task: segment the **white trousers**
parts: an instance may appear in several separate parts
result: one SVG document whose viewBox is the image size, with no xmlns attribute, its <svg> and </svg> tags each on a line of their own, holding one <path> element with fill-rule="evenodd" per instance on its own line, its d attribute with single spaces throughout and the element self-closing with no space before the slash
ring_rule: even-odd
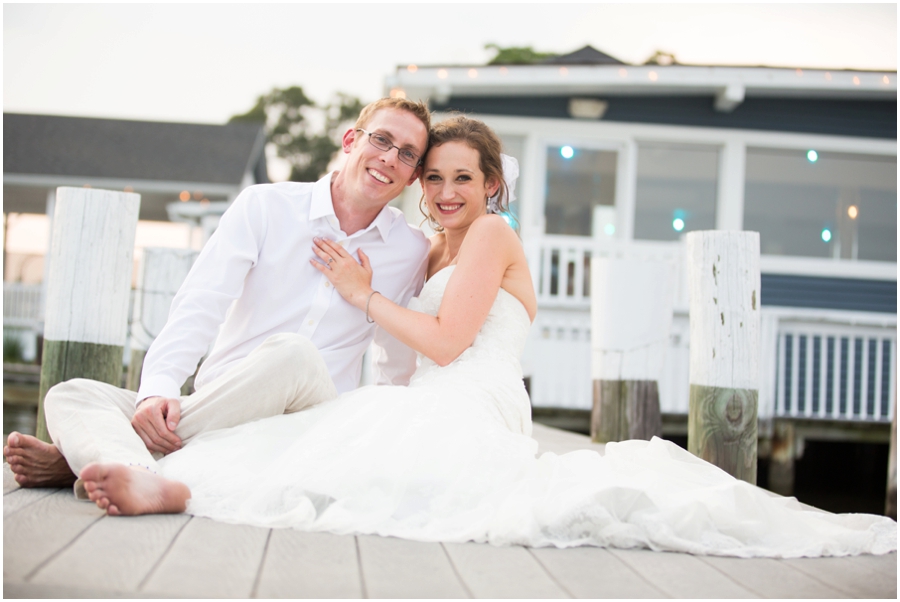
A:
<svg viewBox="0 0 900 602">
<path fill-rule="evenodd" d="M 320 353 L 309 339 L 295 334 L 283 333 L 270 337 L 232 369 L 189 396 L 181 396 L 181 419 L 175 431 L 185 445 L 201 433 L 235 426 L 263 418 L 297 411 L 336 397 L 337 392 Z M 87 464 L 94 462 L 112 462 L 145 467 L 154 472 L 158 469 L 156 460 L 163 455 L 150 452 L 131 424 L 135 409 L 135 392 L 87 379 L 74 379 L 55 386 L 48 391 L 44 404 L 47 427 L 52 440 L 77 476 Z M 76 483 L 76 494 L 80 491 L 80 483 Z"/>
</svg>

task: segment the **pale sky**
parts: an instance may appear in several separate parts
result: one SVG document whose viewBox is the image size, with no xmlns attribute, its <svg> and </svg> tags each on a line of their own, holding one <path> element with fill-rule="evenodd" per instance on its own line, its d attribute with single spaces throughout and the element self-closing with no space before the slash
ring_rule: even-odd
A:
<svg viewBox="0 0 900 602">
<path fill-rule="evenodd" d="M 643 63 L 657 48 L 674 53 L 681 63 L 897 70 L 897 4 L 547 4 L 543 3 L 471 4 L 220 4 L 94 4 L 3 4 L 4 111 L 154 120 L 219 123 L 252 107 L 256 97 L 276 87 L 299 85 L 315 100 L 323 103 L 337 90 L 371 101 L 382 95 L 384 78 L 399 65 L 484 64 L 492 54 L 483 48 L 487 42 L 564 53 L 589 44 L 628 63 Z"/>
</svg>

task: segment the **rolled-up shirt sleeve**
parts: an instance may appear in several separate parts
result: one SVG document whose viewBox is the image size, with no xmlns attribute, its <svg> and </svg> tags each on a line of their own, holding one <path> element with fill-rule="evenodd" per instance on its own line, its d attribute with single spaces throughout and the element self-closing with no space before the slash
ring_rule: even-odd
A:
<svg viewBox="0 0 900 602">
<path fill-rule="evenodd" d="M 150 347 L 145 358 L 136 403 L 153 396 L 178 397 L 183 383 L 195 370 L 200 360 L 208 350 L 233 301 L 241 295 L 248 272 L 256 265 L 266 234 L 265 204 L 259 202 L 252 187 L 244 190 L 222 216 L 217 229 L 205 245 L 172 303 L 166 324 Z"/>
</svg>

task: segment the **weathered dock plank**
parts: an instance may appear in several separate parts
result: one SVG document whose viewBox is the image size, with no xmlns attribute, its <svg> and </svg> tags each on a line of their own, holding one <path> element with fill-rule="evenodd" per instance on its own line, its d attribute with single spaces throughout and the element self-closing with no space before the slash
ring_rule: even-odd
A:
<svg viewBox="0 0 900 602">
<path fill-rule="evenodd" d="M 74 583 L 102 583 L 104 588 L 116 592 L 138 593 L 141 585 L 172 544 L 178 534 L 191 518 L 186 515 L 163 515 L 157 516 L 123 517 L 106 517 L 90 526 L 80 537 L 49 562 L 40 567 L 29 580 L 33 584 L 63 586 Z"/>
<path fill-rule="evenodd" d="M 898 572 L 897 555 L 896 553 L 882 555 L 858 557 L 854 562 L 858 563 L 862 563 L 869 569 L 887 575 L 892 581 L 896 581 Z"/>
<path fill-rule="evenodd" d="M 443 546 L 438 543 L 419 542 L 388 537 L 362 535 L 357 537 L 362 573 L 364 596 L 370 598 L 466 598 L 471 596 L 457 574 Z"/>
<path fill-rule="evenodd" d="M 665 598 L 665 593 L 616 557 L 607 549 L 587 547 L 562 549 L 548 548 L 537 548 L 528 550 L 569 594 L 577 598 L 599 598 L 608 599 L 631 598 Z"/>
<path fill-rule="evenodd" d="M 18 488 L 4 495 L 3 500 L 3 516 L 5 518 L 38 501 L 61 490 L 53 488 L 27 489 L 25 488 Z"/>
<path fill-rule="evenodd" d="M 699 559 L 708 564 L 760 597 L 767 598 L 847 598 L 846 594 L 794 568 L 780 560 L 765 558 L 753 558 L 747 559 L 710 556 L 706 557 L 698 556 Z"/>
<path fill-rule="evenodd" d="M 4 543 L 4 581 L 22 581 L 26 579 L 44 563 L 61 551 L 93 524 L 104 517 L 105 513 L 93 504 L 77 501 L 70 490 L 63 489 L 45 497 L 28 506 L 27 510 L 15 513 L 12 519 L 4 521 L 3 539 Z"/>
<path fill-rule="evenodd" d="M 3 495 L 5 496 L 9 493 L 14 492 L 21 487 L 15 482 L 13 474 L 10 469 L 8 463 L 4 460 L 3 467 Z"/>
<path fill-rule="evenodd" d="M 193 518 L 180 532 L 168 552 L 143 585 L 141 592 L 186 597 L 237 598 L 249 598 L 257 579 L 270 530 L 257 527 L 219 523 L 205 518 Z"/>
<path fill-rule="evenodd" d="M 475 598 L 568 598 L 573 597 L 561 587 L 527 549 L 519 546 L 501 547 L 471 543 L 446 543 L 444 547 L 461 579 Z"/>
<path fill-rule="evenodd" d="M 664 593 L 666 597 L 683 598 L 755 598 L 759 596 L 694 556 L 686 554 L 655 552 L 648 550 L 623 550 L 611 549 L 610 552 Z"/>
<path fill-rule="evenodd" d="M 849 597 L 858 598 L 897 598 L 896 552 L 885 556 L 871 556 L 785 559 L 785 564 L 793 567 L 842 592 Z M 886 560 L 893 561 L 893 574 L 883 568 Z"/>
<path fill-rule="evenodd" d="M 49 585 L 37 585 L 26 583 L 13 583 L 5 582 L 3 589 L 4 599 L 32 599 L 36 598 L 47 599 L 119 599 L 146 598 L 150 599 L 173 598 L 181 598 L 181 596 L 164 596 L 157 594 L 148 594 L 124 592 L 119 592 L 103 589 L 100 583 L 96 588 L 80 584 L 67 586 Z"/>
<path fill-rule="evenodd" d="M 254 597 L 267 598 L 363 598 L 363 593 L 356 542 L 354 536 L 340 536 L 328 533 L 307 533 L 290 529 L 273 529 L 271 535 Z"/>
<path fill-rule="evenodd" d="M 61 598 L 175 597 L 340 598 L 386 597 L 567 598 L 760 597 L 771 598 L 897 598 L 897 555 L 787 560 L 705 557 L 645 551 L 590 548 L 496 548 L 488 545 L 424 543 L 372 536 L 344 536 L 232 525 L 188 516 L 107 517 L 91 503 L 75 501 L 70 489 L 21 489 L 12 484 L 4 497 L 4 596 L 8 598 L 40 597 Z M 604 450 L 602 445 L 591 446 L 587 437 L 535 425 L 535 434 L 542 451 L 562 452 L 582 448 Z M 8 466 L 4 466 L 4 484 L 11 481 Z"/>
</svg>

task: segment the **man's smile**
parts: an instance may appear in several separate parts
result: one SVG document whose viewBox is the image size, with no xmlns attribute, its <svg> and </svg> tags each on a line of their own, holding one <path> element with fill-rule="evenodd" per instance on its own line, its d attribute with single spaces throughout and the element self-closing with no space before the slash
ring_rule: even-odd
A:
<svg viewBox="0 0 900 602">
<path fill-rule="evenodd" d="M 367 169 L 367 173 L 377 180 L 383 183 L 387 184 L 391 184 L 393 182 L 383 174 L 373 169 Z"/>
</svg>

